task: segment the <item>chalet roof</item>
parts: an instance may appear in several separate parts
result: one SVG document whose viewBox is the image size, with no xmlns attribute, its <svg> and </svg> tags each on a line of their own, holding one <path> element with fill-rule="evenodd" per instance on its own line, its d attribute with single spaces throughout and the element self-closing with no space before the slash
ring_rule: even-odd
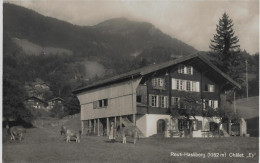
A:
<svg viewBox="0 0 260 163">
<path fill-rule="evenodd" d="M 38 100 L 38 101 L 43 103 L 46 104 L 48 103 L 46 102 L 45 101 L 38 98 L 34 96 L 30 96 L 32 97 L 29 97 L 25 99 L 26 101 L 30 99 L 34 99 Z"/>
<path fill-rule="evenodd" d="M 233 79 L 223 72 L 209 61 L 209 59 L 205 56 L 204 52 L 198 52 L 193 54 L 172 60 L 158 64 L 151 65 L 138 69 L 125 73 L 106 79 L 100 81 L 93 84 L 91 84 L 87 86 L 79 88 L 73 91 L 73 93 L 77 93 L 75 94 L 82 92 L 92 89 L 100 87 L 125 80 L 130 79 L 141 77 L 159 70 L 167 68 L 178 64 L 195 58 L 198 58 L 208 65 L 210 67 L 221 76 L 228 81 L 234 86 L 241 88 L 240 84 L 239 84 L 233 80 Z"/>
</svg>

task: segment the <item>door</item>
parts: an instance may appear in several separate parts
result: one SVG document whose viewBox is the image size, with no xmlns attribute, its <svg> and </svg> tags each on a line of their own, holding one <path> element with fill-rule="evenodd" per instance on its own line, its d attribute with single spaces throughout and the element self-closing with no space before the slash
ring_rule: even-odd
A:
<svg viewBox="0 0 260 163">
<path fill-rule="evenodd" d="M 165 120 L 161 119 L 160 118 L 157 122 L 157 134 L 161 134 L 164 133 L 165 129 Z"/>
</svg>

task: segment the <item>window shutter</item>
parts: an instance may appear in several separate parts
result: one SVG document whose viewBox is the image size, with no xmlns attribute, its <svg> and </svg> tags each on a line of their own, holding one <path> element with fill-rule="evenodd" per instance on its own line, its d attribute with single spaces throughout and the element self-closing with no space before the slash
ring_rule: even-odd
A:
<svg viewBox="0 0 260 163">
<path fill-rule="evenodd" d="M 156 107 L 159 107 L 160 106 L 159 103 L 160 98 L 158 97 L 161 97 L 157 95 L 156 98 Z"/>
<path fill-rule="evenodd" d="M 186 83 L 187 81 L 186 80 L 182 80 L 182 84 L 183 84 L 182 90 L 186 90 L 185 91 L 187 90 L 186 86 L 187 84 Z"/>
<path fill-rule="evenodd" d="M 193 75 L 193 66 L 190 66 L 191 70 L 191 75 Z"/>
<path fill-rule="evenodd" d="M 184 66 L 184 74 L 187 74 L 187 66 Z"/>
<path fill-rule="evenodd" d="M 193 87 L 192 91 L 196 92 L 196 82 L 194 81 L 192 81 L 192 87 Z"/>
<path fill-rule="evenodd" d="M 172 78 L 172 89 L 175 90 L 177 89 L 177 84 L 176 79 Z"/>
<path fill-rule="evenodd" d="M 215 92 L 215 85 L 212 85 L 212 92 Z"/>
<path fill-rule="evenodd" d="M 214 100 L 214 109 L 218 108 L 218 100 Z"/>
<path fill-rule="evenodd" d="M 159 81 L 160 81 L 159 86 L 163 87 L 164 85 L 164 79 L 161 78 Z"/>
<path fill-rule="evenodd" d="M 169 107 L 168 96 L 164 96 L 165 100 L 165 108 L 168 108 Z"/>
<path fill-rule="evenodd" d="M 200 82 L 196 82 L 196 92 L 200 92 Z"/>
<path fill-rule="evenodd" d="M 211 107 L 211 104 L 212 100 L 208 100 L 208 106 Z"/>
<path fill-rule="evenodd" d="M 158 101 L 157 102 L 157 106 L 160 107 L 162 106 L 162 101 L 163 103 L 162 98 L 164 96 L 157 96 Z"/>
<path fill-rule="evenodd" d="M 93 104 L 93 108 L 96 109 L 97 107 L 97 101 L 94 101 Z"/>
</svg>

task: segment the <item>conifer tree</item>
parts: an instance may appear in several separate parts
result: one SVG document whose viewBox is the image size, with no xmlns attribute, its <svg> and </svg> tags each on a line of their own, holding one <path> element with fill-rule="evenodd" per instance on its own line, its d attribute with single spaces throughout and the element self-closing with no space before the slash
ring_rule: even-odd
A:
<svg viewBox="0 0 260 163">
<path fill-rule="evenodd" d="M 211 38 L 211 42 L 209 48 L 212 50 L 209 55 L 211 56 L 213 64 L 214 64 L 224 72 L 228 74 L 230 76 L 236 81 L 242 84 L 243 82 L 242 74 L 244 70 L 244 60 L 239 48 L 241 46 L 239 45 L 238 44 L 239 40 L 237 36 L 235 36 L 235 33 L 233 29 L 233 23 L 232 19 L 230 19 L 227 13 L 224 13 L 216 26 L 216 35 L 215 33 L 212 40 Z"/>
</svg>

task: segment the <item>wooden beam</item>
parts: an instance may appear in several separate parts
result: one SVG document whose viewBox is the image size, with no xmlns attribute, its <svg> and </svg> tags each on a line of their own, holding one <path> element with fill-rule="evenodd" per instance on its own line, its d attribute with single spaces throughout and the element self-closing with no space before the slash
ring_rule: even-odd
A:
<svg viewBox="0 0 260 163">
<path fill-rule="evenodd" d="M 92 123 L 90 119 L 89 121 L 89 130 L 91 134 L 92 132 Z"/>
<path fill-rule="evenodd" d="M 119 121 L 120 125 L 120 130 L 122 127 L 122 117 L 120 115 L 119 119 L 120 123 Z"/>
<path fill-rule="evenodd" d="M 82 119 L 81 124 L 81 133 L 85 132 L 84 131 L 85 126 L 84 125 L 84 121 Z"/>
<path fill-rule="evenodd" d="M 100 136 L 100 121 L 101 120 L 97 119 L 98 124 L 96 125 L 98 125 L 97 128 L 97 135 Z"/>
<path fill-rule="evenodd" d="M 133 125 L 136 126 L 136 116 L 137 115 L 133 114 Z"/>
<path fill-rule="evenodd" d="M 114 124 L 115 128 L 117 124 L 116 120 L 117 122 L 116 117 L 115 115 L 114 120 Z"/>
<path fill-rule="evenodd" d="M 94 128 L 93 131 L 95 135 L 96 133 L 96 119 L 94 119 Z"/>
<path fill-rule="evenodd" d="M 107 129 L 107 133 L 106 133 L 108 137 L 109 133 L 109 118 L 107 116 L 106 120 L 107 118 L 107 124 L 106 122 Z"/>
</svg>

